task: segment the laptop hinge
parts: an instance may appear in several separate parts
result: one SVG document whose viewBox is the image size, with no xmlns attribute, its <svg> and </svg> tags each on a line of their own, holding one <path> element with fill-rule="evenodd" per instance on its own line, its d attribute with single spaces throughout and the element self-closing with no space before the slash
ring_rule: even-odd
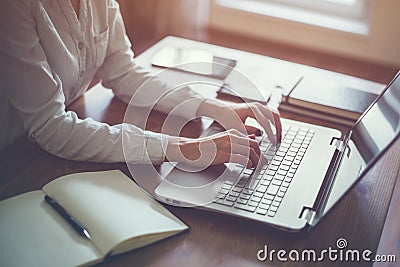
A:
<svg viewBox="0 0 400 267">
<path fill-rule="evenodd" d="M 299 217 L 302 219 L 305 219 L 309 225 L 314 225 L 314 222 L 316 218 L 316 211 L 315 211 L 311 208 L 307 207 L 303 207 L 302 211 Z"/>
<path fill-rule="evenodd" d="M 331 140 L 330 145 L 334 146 L 340 153 L 345 153 L 345 152 L 347 148 L 347 154 L 346 152 L 347 157 L 349 157 L 351 152 L 349 147 L 347 143 L 347 142 L 336 137 L 333 137 Z"/>
<path fill-rule="evenodd" d="M 330 145 L 332 145 L 336 147 L 336 149 L 340 151 L 341 152 L 343 152 L 345 150 L 346 146 L 344 141 L 336 137 L 333 137 L 331 140 Z"/>
</svg>

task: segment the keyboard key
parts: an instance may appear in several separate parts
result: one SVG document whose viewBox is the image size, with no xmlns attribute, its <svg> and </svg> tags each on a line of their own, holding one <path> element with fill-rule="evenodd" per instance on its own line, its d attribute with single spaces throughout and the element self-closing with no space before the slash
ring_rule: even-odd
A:
<svg viewBox="0 0 400 267">
<path fill-rule="evenodd" d="M 248 203 L 248 205 L 253 207 L 257 207 L 259 202 L 253 201 L 251 199 Z"/>
<path fill-rule="evenodd" d="M 243 189 L 243 187 L 239 187 L 235 186 L 232 190 L 232 191 L 240 193 Z"/>
<path fill-rule="evenodd" d="M 289 161 L 293 161 L 294 159 L 294 157 L 289 155 L 287 155 L 286 154 L 285 159 Z"/>
<path fill-rule="evenodd" d="M 237 203 L 245 205 L 246 203 L 247 205 L 248 200 L 240 198 L 239 198 L 236 203 L 237 205 Z"/>
<path fill-rule="evenodd" d="M 279 152 L 285 153 L 286 154 L 288 150 L 288 148 L 284 147 L 280 147 L 279 150 Z"/>
<path fill-rule="evenodd" d="M 289 187 L 290 183 L 286 182 L 283 182 L 282 185 L 284 187 Z"/>
<path fill-rule="evenodd" d="M 270 205 L 266 204 L 260 204 L 258 207 L 262 209 L 268 210 L 270 207 Z"/>
<path fill-rule="evenodd" d="M 255 190 L 259 183 L 258 181 L 251 181 L 250 183 L 245 186 L 245 190 L 249 190 L 253 192 Z"/>
<path fill-rule="evenodd" d="M 277 171 L 279 167 L 275 165 L 271 165 L 270 164 L 269 169 L 273 171 Z"/>
<path fill-rule="evenodd" d="M 262 198 L 261 197 L 255 196 L 253 195 L 250 200 L 254 202 L 260 203 L 258 202 L 260 202 Z"/>
<path fill-rule="evenodd" d="M 276 173 L 276 171 L 270 170 L 268 170 L 267 173 L 267 175 L 272 176 L 274 176 Z"/>
<path fill-rule="evenodd" d="M 270 181 L 272 180 L 275 174 L 274 175 L 270 175 L 269 174 L 265 175 L 265 180 Z"/>
<path fill-rule="evenodd" d="M 260 185 L 267 186 L 268 188 L 269 184 L 270 186 L 271 180 L 265 180 L 261 182 Z"/>
<path fill-rule="evenodd" d="M 283 157 L 281 158 L 285 157 L 286 153 L 282 152 L 283 151 L 279 151 L 275 154 L 279 157 Z"/>
<path fill-rule="evenodd" d="M 253 194 L 254 190 L 252 190 L 245 188 L 242 192 L 242 194 L 251 195 Z"/>
<path fill-rule="evenodd" d="M 225 194 L 229 193 L 229 190 L 222 188 L 221 188 L 219 192 L 221 194 Z"/>
<path fill-rule="evenodd" d="M 266 215 L 268 211 L 268 210 L 260 208 L 257 208 L 256 212 L 258 213 L 256 214 L 265 215 Z"/>
<path fill-rule="evenodd" d="M 241 203 L 235 203 L 234 207 L 242 210 L 253 212 L 256 210 L 256 207 L 252 206 L 244 205 L 239 204 Z"/>
<path fill-rule="evenodd" d="M 284 192 L 280 190 L 277 194 L 277 196 L 275 199 L 279 198 L 277 197 L 282 198 L 285 194 Z M 283 188 L 285 188 L 284 186 Z"/>
<path fill-rule="evenodd" d="M 271 184 L 270 187 L 274 185 L 279 187 L 282 183 L 282 180 L 278 180 L 274 179 Z"/>
<path fill-rule="evenodd" d="M 278 208 L 278 206 L 271 206 L 269 210 L 273 212 L 276 212 Z"/>
<path fill-rule="evenodd" d="M 237 192 L 232 191 L 228 194 L 233 197 L 238 197 L 239 195 L 239 193 Z"/>
<path fill-rule="evenodd" d="M 271 199 L 267 199 L 265 198 L 263 199 L 262 199 L 261 203 L 264 204 L 268 205 L 272 204 L 272 200 Z"/>
<path fill-rule="evenodd" d="M 288 171 L 280 169 L 277 171 L 277 175 L 279 175 L 286 176 L 287 172 Z"/>
<path fill-rule="evenodd" d="M 278 166 L 282 163 L 281 162 L 274 159 L 275 160 L 272 160 L 270 164 Z"/>
<path fill-rule="evenodd" d="M 254 170 L 252 169 L 246 168 L 248 169 L 245 169 L 243 173 L 246 174 L 250 175 L 251 174 L 252 174 Z"/>
<path fill-rule="evenodd" d="M 261 186 L 263 185 L 259 186 L 256 190 L 258 192 L 265 193 L 267 190 L 267 186 Z M 268 188 L 272 186 L 271 184 Z"/>
<path fill-rule="evenodd" d="M 237 199 L 237 197 L 234 197 L 230 195 L 226 197 L 227 202 L 228 201 L 235 202 Z"/>
<path fill-rule="evenodd" d="M 235 187 L 238 188 L 242 188 L 243 189 L 246 183 L 242 182 L 238 182 L 235 186 L 234 189 Z"/>
<path fill-rule="evenodd" d="M 273 207 L 279 207 L 280 203 L 279 201 L 273 201 L 272 205 L 271 206 L 271 210 L 272 208 Z"/>
<path fill-rule="evenodd" d="M 275 216 L 276 212 L 277 211 L 273 211 L 269 210 L 267 214 L 270 218 L 271 217 Z"/>
<path fill-rule="evenodd" d="M 276 180 L 282 181 L 286 178 L 284 177 L 286 176 L 277 174 L 274 178 Z"/>
<path fill-rule="evenodd" d="M 221 204 L 223 205 L 232 207 L 234 203 L 235 202 L 224 200 L 226 199 L 217 199 L 213 201 L 216 203 Z"/>
<path fill-rule="evenodd" d="M 268 189 L 266 193 L 270 195 L 276 195 L 277 192 L 279 188 L 279 186 L 272 184 L 268 187 Z"/>
<path fill-rule="evenodd" d="M 221 188 L 224 189 L 229 190 L 233 187 L 231 186 L 233 185 L 227 184 L 224 183 Z"/>
<path fill-rule="evenodd" d="M 229 185 L 234 185 L 236 183 L 236 179 L 234 180 L 228 179 L 224 181 L 224 184 Z"/>
<path fill-rule="evenodd" d="M 240 194 L 240 199 L 249 200 L 250 199 L 250 195 L 246 194 L 245 194 L 242 192 L 241 196 Z"/>
<path fill-rule="evenodd" d="M 274 196 L 273 195 L 269 195 L 267 194 L 263 197 L 266 199 L 273 200 Z"/>
<path fill-rule="evenodd" d="M 253 193 L 253 197 L 257 197 L 262 198 L 264 194 L 260 192 L 257 192 L 257 191 Z"/>
<path fill-rule="evenodd" d="M 281 165 L 279 168 L 280 170 L 287 171 L 289 170 L 290 166 L 285 165 Z"/>
</svg>

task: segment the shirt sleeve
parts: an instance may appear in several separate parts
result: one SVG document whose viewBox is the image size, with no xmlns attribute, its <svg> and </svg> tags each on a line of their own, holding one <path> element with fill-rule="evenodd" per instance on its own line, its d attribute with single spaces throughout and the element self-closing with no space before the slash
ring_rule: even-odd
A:
<svg viewBox="0 0 400 267">
<path fill-rule="evenodd" d="M 152 107 L 166 114 L 170 113 L 175 107 L 180 107 L 174 110 L 174 114 L 188 119 L 192 119 L 196 117 L 197 109 L 204 99 L 188 86 L 184 86 L 177 89 L 172 88 L 156 76 L 154 76 L 144 69 L 135 63 L 131 44 L 126 34 L 122 17 L 120 12 L 118 3 L 114 0 L 110 0 L 108 9 L 109 31 L 109 40 L 105 60 L 102 66 L 98 72 L 98 75 L 102 80 L 104 86 L 113 90 L 114 94 L 125 102 L 135 106 Z"/>
<path fill-rule="evenodd" d="M 63 158 L 76 160 L 102 162 L 126 162 L 139 163 L 161 163 L 164 159 L 163 147 L 167 144 L 168 136 L 145 131 L 132 125 L 126 124 L 111 126 L 88 118 L 83 120 L 78 118 L 76 113 L 65 110 L 65 97 L 63 93 L 62 83 L 57 73 L 53 72 L 47 61 L 36 30 L 34 14 L 34 1 L 17 1 L 11 0 L 3 2 L 0 14 L 0 75 L 1 87 L 5 88 L 8 99 L 17 111 L 15 115 L 22 121 L 26 132 L 40 146 L 47 151 Z M 127 148 L 125 152 L 126 157 L 124 159 L 124 147 Z"/>
</svg>

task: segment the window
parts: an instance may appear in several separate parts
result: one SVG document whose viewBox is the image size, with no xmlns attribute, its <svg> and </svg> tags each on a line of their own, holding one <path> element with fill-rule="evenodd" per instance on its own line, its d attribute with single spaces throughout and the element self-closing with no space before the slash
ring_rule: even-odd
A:
<svg viewBox="0 0 400 267">
<path fill-rule="evenodd" d="M 369 23 L 371 15 L 371 5 L 372 0 L 215 0 L 215 4 L 225 7 L 287 20 L 343 31 L 363 35 L 369 34 Z"/>
</svg>

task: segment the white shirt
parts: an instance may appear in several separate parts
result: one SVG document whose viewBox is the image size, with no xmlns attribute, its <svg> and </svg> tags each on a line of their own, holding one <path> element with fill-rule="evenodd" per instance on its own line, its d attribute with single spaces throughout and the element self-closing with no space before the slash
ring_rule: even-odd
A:
<svg viewBox="0 0 400 267">
<path fill-rule="evenodd" d="M 143 130 L 132 125 L 120 125 L 112 126 L 89 119 L 80 120 L 74 112 L 66 111 L 65 107 L 84 93 L 95 75 L 101 79 L 104 86 L 112 89 L 115 95 L 127 103 L 140 85 L 149 77 L 148 73 L 135 64 L 118 5 L 115 0 L 81 0 L 78 18 L 69 0 L 2 0 L 0 12 L 0 124 L 1 129 L 0 140 L 0 150 L 24 133 L 28 133 L 29 137 L 47 151 L 63 158 L 78 160 L 104 162 L 124 162 L 122 139 L 123 134 L 127 162 L 148 163 L 146 151 L 151 162 L 158 163 L 164 160 L 163 146 L 169 141 L 167 136 Z M 193 118 L 202 99 L 187 87 L 175 92 L 157 105 L 156 109 L 167 112 L 184 100 L 191 99 L 193 105 L 180 109 L 180 114 Z M 140 94 L 144 103 L 152 103 L 168 89 L 161 82 L 153 80 L 148 94 Z"/>
</svg>

